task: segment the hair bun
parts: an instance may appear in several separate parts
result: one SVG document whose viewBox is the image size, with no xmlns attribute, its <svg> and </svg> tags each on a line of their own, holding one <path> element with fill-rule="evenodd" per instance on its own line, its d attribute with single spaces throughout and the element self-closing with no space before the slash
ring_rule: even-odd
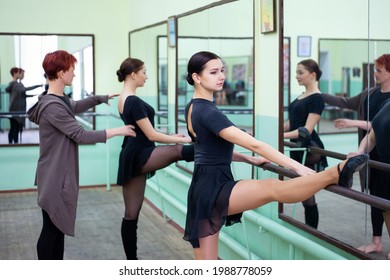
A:
<svg viewBox="0 0 390 280">
<path fill-rule="evenodd" d="M 186 78 L 186 79 L 188 83 L 192 86 L 194 85 L 194 81 L 192 77 L 192 74 L 191 76 L 188 72 Z"/>
<path fill-rule="evenodd" d="M 120 82 L 124 81 L 124 78 L 122 72 L 119 70 L 118 69 L 116 73 L 118 77 L 118 81 Z"/>
<path fill-rule="evenodd" d="M 322 75 L 322 71 L 319 69 L 318 68 L 317 79 L 318 81 L 320 79 Z"/>
</svg>

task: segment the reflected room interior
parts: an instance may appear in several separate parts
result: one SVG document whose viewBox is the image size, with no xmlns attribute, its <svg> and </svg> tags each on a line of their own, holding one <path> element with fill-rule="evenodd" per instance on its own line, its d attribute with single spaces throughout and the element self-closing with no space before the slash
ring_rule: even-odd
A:
<svg viewBox="0 0 390 280">
<path fill-rule="evenodd" d="M 22 34 L 0 33 L 0 103 L 0 146 L 9 146 L 8 135 L 10 127 L 10 118 L 16 114 L 23 115 L 23 112 L 9 112 L 10 95 L 5 90 L 12 78 L 9 70 L 13 67 L 17 67 L 25 70 L 25 75 L 21 82 L 27 88 L 34 85 L 41 85 L 37 88 L 26 92 L 27 96 L 26 101 L 26 111 L 37 102 L 39 96 L 45 89 L 45 85 L 47 84 L 42 66 L 42 61 L 47 53 L 57 50 L 65 50 L 74 55 L 77 60 L 75 67 L 75 75 L 72 85 L 65 88 L 65 93 L 76 101 L 95 94 L 94 73 L 94 36 L 87 34 Z M 19 132 L 19 143 L 16 145 L 39 145 L 38 125 L 32 123 L 26 118 L 24 122 L 23 132 Z M 94 129 L 95 124 L 94 109 L 90 109 L 89 111 L 81 115 L 76 116 L 79 123 L 86 129 Z"/>
<path fill-rule="evenodd" d="M 329 93 L 337 96 L 352 97 L 357 95 L 364 90 L 375 86 L 374 73 L 374 60 L 382 54 L 387 53 L 390 48 L 390 40 L 360 39 L 333 39 L 319 38 L 318 46 L 319 52 L 319 64 L 323 74 L 319 83 L 319 87 L 322 93 Z M 340 118 L 357 119 L 357 115 L 356 111 L 344 108 L 340 108 L 336 106 L 326 105 L 318 127 L 319 134 L 357 132 L 357 128 L 346 128 L 341 130 L 334 127 L 333 120 Z M 367 58 L 367 56 L 373 59 L 370 62 Z"/>
<path fill-rule="evenodd" d="M 280 79 L 280 104 L 284 104 L 279 115 L 284 121 L 288 119 L 287 106 L 300 95 L 305 88 L 299 86 L 296 77 L 296 66 L 302 60 L 311 58 L 317 61 L 323 73 L 319 83 L 319 88 L 322 93 L 327 93 L 337 96 L 354 97 L 365 89 L 375 87 L 374 72 L 374 60 L 381 55 L 389 52 L 390 34 L 383 26 L 389 19 L 384 13 L 385 7 L 390 4 L 386 1 L 353 0 L 343 1 L 328 1 L 319 8 L 316 1 L 307 0 L 300 4 L 305 6 L 305 16 L 300 17 L 296 16 L 301 8 L 296 6 L 292 1 L 280 1 L 279 14 L 280 41 L 283 45 L 280 49 L 280 64 L 283 69 L 283 75 Z M 296 226 L 361 258 L 384 259 L 380 253 L 366 255 L 360 252 L 357 248 L 362 245 L 371 243 L 372 235 L 370 212 L 370 205 L 327 191 L 322 191 L 315 195 L 319 211 L 319 225 L 317 230 L 305 224 L 304 209 L 301 203 L 293 204 L 280 204 L 280 212 L 279 217 L 283 220 Z M 334 151 L 334 157 L 328 156 L 329 165 L 333 165 L 343 159 L 349 151 L 346 147 L 350 147 L 355 142 L 357 151 L 359 142 L 356 128 L 340 129 L 334 127 L 334 120 L 338 118 L 356 119 L 357 115 L 355 111 L 325 104 L 325 108 L 316 129 L 327 150 L 327 144 L 337 147 Z M 310 57 L 301 52 L 302 47 L 298 39 L 303 36 L 310 39 Z M 353 189 L 358 196 L 361 192 L 368 194 L 368 190 L 361 187 L 359 175 L 355 173 Z M 383 246 L 389 247 L 390 243 L 385 225 L 383 231 Z M 288 155 L 290 150 L 295 149 L 284 145 L 284 152 Z M 280 127 L 280 137 L 283 143 L 283 127 Z M 353 217 L 360 217 L 352 220 L 349 212 L 353 212 Z M 328 20 L 331 14 L 332 20 Z"/>
<path fill-rule="evenodd" d="M 167 24 L 165 21 L 133 31 L 129 33 L 129 54 L 131 57 L 140 59 L 145 63 L 148 79 L 144 86 L 144 87 L 137 89 L 137 94 L 154 108 L 156 112 L 156 129 L 166 133 L 173 133 L 173 128 L 168 126 L 167 116 L 168 108 L 168 94 L 167 96 L 168 82 L 167 53 L 168 49 L 167 44 Z"/>
</svg>

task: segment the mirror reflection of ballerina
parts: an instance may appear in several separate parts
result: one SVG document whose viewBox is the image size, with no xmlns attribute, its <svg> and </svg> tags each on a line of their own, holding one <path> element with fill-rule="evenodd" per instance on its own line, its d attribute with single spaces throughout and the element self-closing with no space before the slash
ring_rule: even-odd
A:
<svg viewBox="0 0 390 280">
<path fill-rule="evenodd" d="M 25 70 L 17 67 L 10 68 L 10 73 L 12 77 L 12 80 L 6 88 L 5 91 L 10 94 L 9 112 L 17 114 L 22 114 L 26 113 L 26 98 L 34 95 L 30 95 L 25 92 L 38 88 L 42 86 L 41 84 L 28 87 L 25 87 L 21 81 L 24 77 Z M 25 125 L 25 117 L 20 116 L 10 117 L 10 128 L 8 136 L 9 144 L 17 144 L 22 142 L 22 135 L 23 129 Z"/>
<path fill-rule="evenodd" d="M 321 77 L 322 73 L 316 61 L 310 59 L 299 61 L 296 70 L 296 78 L 299 85 L 304 87 L 305 91 L 301 94 L 292 102 L 288 106 L 289 119 L 284 123 L 284 138 L 289 139 L 301 147 L 314 146 L 324 149 L 324 145 L 319 136 L 315 128 L 319 121 L 324 108 L 324 102 L 321 96 L 321 93 L 318 87 L 318 82 Z M 314 170 L 320 171 L 328 166 L 326 157 L 309 152 L 305 155 L 303 151 L 292 151 L 290 153 L 291 158 Z M 304 209 L 305 224 L 317 229 L 319 221 L 319 212 L 315 196 L 313 196 L 302 202 Z"/>
</svg>

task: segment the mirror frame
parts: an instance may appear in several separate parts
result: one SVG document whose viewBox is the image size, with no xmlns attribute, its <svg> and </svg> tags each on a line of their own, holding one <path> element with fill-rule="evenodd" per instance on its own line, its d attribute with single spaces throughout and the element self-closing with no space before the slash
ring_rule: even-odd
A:
<svg viewBox="0 0 390 280">
<path fill-rule="evenodd" d="M 13 35 L 22 36 L 52 36 L 75 37 L 90 37 L 92 46 L 92 75 L 93 79 L 92 84 L 93 90 L 92 92 L 94 96 L 96 93 L 96 89 L 95 56 L 95 35 L 87 33 L 80 34 L 68 33 L 34 33 L 14 32 L 0 32 L 0 36 L 4 35 L 15 36 Z M 22 144 L 24 143 L 12 144 L 0 144 L 0 148 L 3 147 L 11 147 L 34 146 L 39 146 L 39 139 L 37 143 L 28 143 Z M 91 122 L 93 131 L 96 127 L 96 116 L 93 115 L 96 111 L 95 106 L 89 111 L 92 112 L 92 121 Z M 79 61 L 76 63 L 80 63 Z M 1 76 L 0 79 L 1 82 Z M 3 112 L 6 113 L 8 112 Z"/>
</svg>

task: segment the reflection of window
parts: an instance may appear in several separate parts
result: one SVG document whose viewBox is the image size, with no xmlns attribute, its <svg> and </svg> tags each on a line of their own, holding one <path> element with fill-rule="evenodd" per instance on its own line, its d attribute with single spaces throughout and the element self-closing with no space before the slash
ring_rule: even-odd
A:
<svg viewBox="0 0 390 280">
<path fill-rule="evenodd" d="M 77 60 L 75 67 L 75 76 L 72 82 L 71 88 L 65 88 L 65 93 L 71 96 L 75 100 L 80 100 L 90 96 L 94 95 L 93 88 L 93 56 L 92 46 L 88 46 L 81 49 L 72 53 L 72 54 Z M 92 116 L 84 116 L 82 117 L 86 122 L 86 127 L 89 127 L 89 124 L 92 123 Z M 87 111 L 94 111 L 94 109 L 92 108 Z"/>
<path fill-rule="evenodd" d="M 72 87 L 65 87 L 64 92 L 70 96 L 74 99 L 77 100 L 81 99 L 82 79 L 81 74 L 82 70 L 81 69 L 82 65 L 82 61 L 80 61 L 82 57 L 79 50 L 71 54 L 77 59 L 77 63 L 75 65 L 75 72 L 74 70 L 75 76 L 72 82 Z"/>
<path fill-rule="evenodd" d="M 26 87 L 38 84 L 45 84 L 44 72 L 41 65 L 45 55 L 49 52 L 57 49 L 58 41 L 58 37 L 54 35 L 50 36 L 15 35 L 14 38 L 14 50 L 15 64 L 11 67 L 22 67 L 25 71 L 25 75 L 22 82 Z M 26 109 L 28 110 L 32 105 L 36 103 L 38 99 L 34 96 L 26 99 Z M 29 95 L 39 95 L 44 89 L 40 87 L 28 92 Z M 36 125 L 32 123 L 26 118 L 26 128 L 36 127 Z"/>
<path fill-rule="evenodd" d="M 72 54 L 77 60 L 75 67 L 75 76 L 72 83 L 72 88 L 70 91 L 65 93 L 72 93 L 72 98 L 75 100 L 79 100 L 89 96 L 93 95 L 93 68 L 92 70 L 93 65 L 92 46 L 88 46 L 81 49 L 72 53 Z"/>
<path fill-rule="evenodd" d="M 40 36 L 22 35 L 20 36 L 14 36 L 14 41 L 15 63 L 16 64 L 12 66 L 24 68 L 25 72 L 25 76 L 22 83 L 26 86 L 44 83 L 43 70 L 41 66 L 45 55 L 50 52 L 58 48 L 58 37 L 54 35 L 52 36 Z M 40 67 L 37 70 L 37 64 Z"/>
<path fill-rule="evenodd" d="M 94 95 L 93 73 L 94 73 L 93 68 L 93 50 L 92 45 L 88 46 L 83 49 L 83 63 L 84 85 L 84 89 L 88 94 L 93 95 Z"/>
<path fill-rule="evenodd" d="M 30 35 L 26 36 L 22 35 L 20 36 L 14 36 L 14 41 L 15 63 L 16 64 L 12 66 L 24 68 L 25 72 L 25 76 L 22 82 L 26 87 L 42 83 L 42 85 L 45 81 L 43 75 L 43 70 L 41 66 L 43 59 L 46 54 L 54 49 L 57 49 L 57 36 L 32 36 Z M 29 92 L 29 94 L 39 94 L 42 90 L 42 88 L 38 88 L 34 90 Z M 27 102 L 28 103 L 27 108 L 37 101 L 35 100 L 30 104 L 28 97 Z M 37 65 L 40 65 L 39 69 L 37 69 Z"/>
</svg>

